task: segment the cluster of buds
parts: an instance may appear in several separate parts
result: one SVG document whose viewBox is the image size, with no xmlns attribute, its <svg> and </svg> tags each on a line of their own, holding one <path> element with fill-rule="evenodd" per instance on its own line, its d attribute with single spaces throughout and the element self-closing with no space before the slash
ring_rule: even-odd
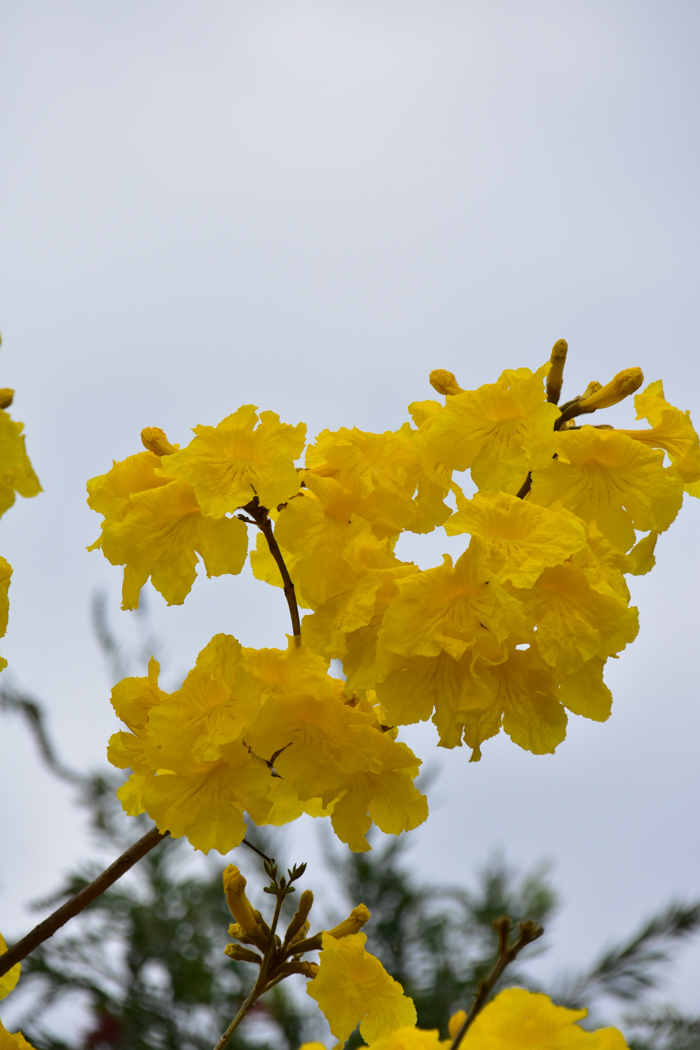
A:
<svg viewBox="0 0 700 1050">
<path fill-rule="evenodd" d="M 309 936 L 309 916 L 314 900 L 313 892 L 307 889 L 301 893 L 298 907 L 289 924 L 283 938 L 275 932 L 283 898 L 296 891 L 292 883 L 302 876 L 307 865 L 294 866 L 287 875 L 277 878 L 277 867 L 273 860 L 265 860 L 264 868 L 272 883 L 263 890 L 277 897 L 277 906 L 272 926 L 268 925 L 259 910 L 253 907 L 246 894 L 246 879 L 235 865 L 229 865 L 223 873 L 224 890 L 229 908 L 236 921 L 229 926 L 229 934 L 236 943 L 229 943 L 224 949 L 227 956 L 236 961 L 253 963 L 259 966 L 262 979 L 267 987 L 292 974 L 300 974 L 313 979 L 320 969 L 316 963 L 301 959 L 304 954 L 321 950 L 323 932 L 337 939 L 359 933 L 370 917 L 370 911 L 362 904 L 353 909 L 349 917 L 332 929 Z"/>
</svg>

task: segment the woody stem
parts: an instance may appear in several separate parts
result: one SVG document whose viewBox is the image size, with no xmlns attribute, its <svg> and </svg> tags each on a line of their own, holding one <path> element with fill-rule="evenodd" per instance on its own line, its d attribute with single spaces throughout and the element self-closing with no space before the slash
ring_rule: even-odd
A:
<svg viewBox="0 0 700 1050">
<path fill-rule="evenodd" d="M 273 525 L 266 508 L 261 507 L 257 497 L 243 508 L 251 517 L 265 537 L 268 546 L 281 574 L 284 592 L 291 618 L 294 639 L 299 644 L 301 636 L 300 616 L 296 598 L 295 589 L 274 534 Z"/>
</svg>

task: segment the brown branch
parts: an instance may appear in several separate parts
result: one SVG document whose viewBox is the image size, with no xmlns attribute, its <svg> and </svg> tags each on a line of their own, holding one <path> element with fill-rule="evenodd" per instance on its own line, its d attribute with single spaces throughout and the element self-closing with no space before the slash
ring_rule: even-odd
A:
<svg viewBox="0 0 700 1050">
<path fill-rule="evenodd" d="M 450 1050 L 457 1050 L 475 1018 L 482 1008 L 496 983 L 506 968 L 524 948 L 542 935 L 544 931 L 542 927 L 529 920 L 519 924 L 519 937 L 512 947 L 509 942 L 512 926 L 509 918 L 505 916 L 494 921 L 493 925 L 498 937 L 498 954 L 492 970 L 485 979 L 481 981 L 476 990 L 472 1004 L 463 1023 L 450 1046 Z"/>
<path fill-rule="evenodd" d="M 298 643 L 301 637 L 301 629 L 299 613 L 294 586 L 275 537 L 272 522 L 269 517 L 267 508 L 260 506 L 257 496 L 241 509 L 247 512 L 264 535 L 271 553 L 278 567 L 282 578 L 284 591 L 290 614 L 294 636 Z"/>
<path fill-rule="evenodd" d="M 63 904 L 6 952 L 0 955 L 0 976 L 8 972 L 14 965 L 22 960 L 89 904 L 104 892 L 136 863 L 167 836 L 169 832 L 162 833 L 155 826 L 124 852 L 120 857 L 89 884 Z"/>
</svg>

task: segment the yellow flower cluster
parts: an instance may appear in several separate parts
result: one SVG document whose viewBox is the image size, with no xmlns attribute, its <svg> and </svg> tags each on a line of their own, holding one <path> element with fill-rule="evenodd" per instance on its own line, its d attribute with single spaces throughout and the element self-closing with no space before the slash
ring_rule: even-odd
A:
<svg viewBox="0 0 700 1050">
<path fill-rule="evenodd" d="M 244 649 L 232 636 L 219 634 L 201 652 L 181 688 L 169 695 L 158 687 L 159 665 L 152 659 L 147 678 L 126 678 L 112 690 L 113 709 L 130 730 L 112 736 L 107 756 L 114 765 L 134 771 L 118 794 L 130 815 L 146 810 L 162 830 L 169 830 L 173 836 L 186 836 L 197 850 L 227 852 L 241 842 L 245 832 L 244 811 L 258 824 L 282 825 L 303 814 L 330 815 L 335 833 L 355 851 L 369 848 L 364 836 L 373 821 L 384 831 L 396 834 L 416 826 L 427 817 L 427 802 L 413 784 L 420 762 L 408 748 L 383 729 L 381 709 L 364 700 L 348 700 L 343 682 L 327 675 L 327 661 L 292 643 L 286 651 Z"/>
<path fill-rule="evenodd" d="M 14 504 L 17 492 L 25 498 L 36 496 L 42 489 L 27 455 L 23 433 L 23 424 L 12 420 L 6 409 L 12 404 L 14 391 L 3 387 L 0 391 L 0 517 Z M 9 613 L 9 597 L 8 593 L 12 572 L 12 568 L 4 558 L 0 557 L 0 637 L 4 636 L 7 629 Z M 0 671 L 7 666 L 7 661 L 0 656 Z"/>
<path fill-rule="evenodd" d="M 124 566 L 123 607 L 133 609 L 148 578 L 170 604 L 183 602 L 196 576 L 197 555 L 209 575 L 240 572 L 246 558 L 248 524 L 259 529 L 251 566 L 257 578 L 286 589 L 297 643 L 287 651 L 242 649 L 231 637 L 215 636 L 180 689 L 169 695 L 159 689 L 154 667 L 148 679 L 126 680 L 114 689 L 114 707 L 131 732 L 113 737 L 109 758 L 134 773 L 120 794 L 129 812 L 149 811 L 161 829 L 187 836 L 198 848 L 227 850 L 241 840 L 245 811 L 258 823 L 283 823 L 304 812 L 330 815 L 337 835 L 354 850 L 367 849 L 365 834 L 372 821 L 393 834 L 418 825 L 428 812 L 413 783 L 419 760 L 385 729 L 433 718 L 442 747 L 469 745 L 476 761 L 483 742 L 503 729 L 514 742 L 536 754 L 551 753 L 566 735 L 567 710 L 602 722 L 610 713 L 611 695 L 603 680 L 603 667 L 637 636 L 638 620 L 625 577 L 652 568 L 656 538 L 673 522 L 686 491 L 700 495 L 700 443 L 687 414 L 669 405 L 658 381 L 634 398 L 650 429 L 615 430 L 576 422 L 638 390 L 644 379 L 639 368 L 626 369 L 607 384 L 591 383 L 582 396 L 557 406 L 567 345 L 560 340 L 542 368 L 506 370 L 495 383 L 466 391 L 443 369 L 431 374 L 431 383 L 446 399 L 410 405 L 413 423 L 380 435 L 347 428 L 323 432 L 306 448 L 304 467 L 295 465 L 304 448 L 305 426 L 281 423 L 277 414 L 245 405 L 215 427 L 197 426 L 191 444 L 180 450 L 156 427 L 142 431 L 143 450 L 88 483 L 90 506 L 105 516 L 97 546 L 112 563 Z M 396 546 L 402 532 L 427 533 L 439 526 L 465 540 L 463 554 L 426 571 L 397 557 Z M 327 676 L 330 659 L 342 660 L 345 683 Z M 467 470 L 477 490 L 471 498 L 454 478 Z M 299 634 L 296 602 L 308 611 Z"/>
<path fill-rule="evenodd" d="M 552 752 L 565 736 L 568 710 L 599 721 L 608 718 L 612 696 L 603 681 L 603 665 L 635 638 L 639 623 L 624 575 L 645 573 L 652 567 L 655 538 L 673 522 L 686 490 L 700 493 L 700 445 L 688 415 L 666 403 L 660 383 L 653 383 L 636 398 L 637 410 L 654 429 L 621 431 L 590 426 L 574 427 L 576 420 L 546 398 L 547 364 L 534 373 L 525 368 L 505 371 L 497 382 L 474 391 L 462 390 L 449 372 L 432 373 L 433 386 L 445 395 L 445 405 L 430 401 L 409 406 L 416 426 L 381 435 L 344 430 L 323 434 L 307 449 L 302 491 L 277 513 L 276 535 L 304 606 L 313 610 L 304 620 L 303 638 L 315 652 L 342 660 L 349 694 L 379 698 L 393 726 L 434 718 L 442 746 L 471 745 L 473 759 L 479 759 L 481 742 L 503 729 L 519 745 L 535 753 Z M 425 532 L 443 522 L 448 535 L 466 534 L 469 545 L 455 564 L 447 555 L 442 566 L 423 571 L 395 557 L 395 544 L 402 531 Z M 573 408 L 578 415 L 621 400 L 643 382 L 639 369 L 628 369 L 605 387 L 592 383 L 589 396 Z M 281 584 L 278 569 L 260 538 L 252 559 L 254 573 L 267 582 Z M 468 499 L 453 472 L 469 470 L 479 491 Z M 451 490 L 457 506 L 451 514 L 444 500 Z M 648 533 L 635 546 L 636 532 Z"/>
</svg>

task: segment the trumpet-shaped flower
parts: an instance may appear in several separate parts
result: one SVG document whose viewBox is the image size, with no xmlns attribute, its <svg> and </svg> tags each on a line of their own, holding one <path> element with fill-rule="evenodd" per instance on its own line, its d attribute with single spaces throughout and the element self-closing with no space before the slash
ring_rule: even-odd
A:
<svg viewBox="0 0 700 1050">
<path fill-rule="evenodd" d="M 477 1015 L 462 1042 L 463 1050 L 517 1050 L 521 1048 L 531 1050 L 624 1050 L 627 1044 L 621 1032 L 613 1027 L 590 1032 L 583 1029 L 577 1023 L 587 1015 L 587 1010 L 573 1010 L 555 1005 L 548 996 L 511 987 L 501 992 Z"/>
<path fill-rule="evenodd" d="M 150 710 L 149 737 L 153 744 L 152 764 L 168 768 L 181 754 L 188 754 L 197 762 L 207 763 L 220 759 L 223 746 L 237 740 L 258 714 L 262 701 L 259 685 L 246 668 L 242 649 L 237 640 L 228 634 L 215 635 L 198 657 L 194 669 L 190 671 L 180 689 L 166 697 L 155 710 Z"/>
<path fill-rule="evenodd" d="M 266 763 L 252 754 L 242 740 L 221 746 L 221 758 L 215 762 L 200 765 L 184 756 L 169 769 L 159 771 L 159 775 L 150 776 L 141 787 L 142 805 L 162 831 L 168 830 L 173 837 L 186 836 L 194 848 L 206 853 L 213 849 L 225 854 L 241 843 L 246 831 L 244 816 L 246 810 L 256 823 L 264 823 L 271 807 L 269 788 L 271 775 Z"/>
<path fill-rule="evenodd" d="M 544 380 L 551 366 L 549 362 L 534 373 L 526 368 L 504 371 L 497 382 L 450 396 L 444 409 L 433 420 L 427 436 L 427 447 L 439 461 L 461 472 L 471 467 L 472 478 L 479 488 L 516 493 L 522 485 L 529 470 L 546 466 L 555 451 L 554 423 L 559 416 L 559 409 L 545 400 Z"/>
<path fill-rule="evenodd" d="M 595 521 L 599 529 L 608 540 L 623 551 L 628 551 L 635 541 L 635 529 L 663 531 L 673 522 L 682 502 L 682 481 L 663 468 L 663 452 L 648 448 L 624 434 L 585 426 L 576 431 L 565 431 L 558 434 L 557 459 L 544 469 L 533 469 L 530 502 L 549 507 L 558 502 L 588 523 Z"/>
<path fill-rule="evenodd" d="M 204 514 L 218 519 L 235 511 L 257 497 L 261 505 L 273 509 L 299 492 L 300 480 L 294 465 L 304 446 L 306 429 L 303 423 L 293 426 L 281 423 L 277 414 L 269 411 L 260 412 L 259 422 L 255 406 L 246 404 L 215 427 L 200 425 L 194 428 L 195 437 L 187 447 L 168 456 L 167 467 L 169 476 L 188 482 L 194 489 L 197 500 Z"/>
<path fill-rule="evenodd" d="M 469 647 L 490 655 L 498 652 L 499 646 L 513 631 L 526 628 L 519 602 L 502 588 L 487 567 L 484 546 L 480 540 L 474 538 L 470 546 L 453 567 L 450 555 L 444 555 L 444 565 L 407 577 L 397 583 L 400 593 L 387 610 L 380 638 L 383 645 L 394 652 L 406 655 L 434 656 L 443 651 L 458 660 Z"/>
<path fill-rule="evenodd" d="M 635 405 L 638 419 L 644 418 L 651 424 L 652 430 L 623 430 L 624 434 L 651 447 L 664 449 L 684 483 L 688 484 L 700 481 L 700 440 L 691 422 L 689 412 L 684 412 L 669 404 L 665 399 L 662 382 L 659 380 L 652 383 L 640 394 L 635 397 Z"/>
<path fill-rule="evenodd" d="M 404 995 L 401 985 L 388 974 L 378 959 L 365 950 L 366 935 L 359 933 L 337 940 L 327 933 L 323 933 L 319 972 L 307 986 L 307 994 L 316 1001 L 329 1022 L 332 1033 L 342 1047 L 359 1023 L 361 1036 L 369 1043 L 388 1036 L 401 1027 L 415 1025 L 417 1015 L 413 1001 Z"/>
<path fill-rule="evenodd" d="M 196 577 L 197 553 L 201 556 L 208 576 L 240 573 L 247 555 L 247 527 L 237 518 L 215 518 L 202 515 L 192 487 L 184 481 L 172 480 L 166 484 L 130 494 L 130 507 L 121 521 L 105 520 L 98 544 L 111 564 L 125 565 L 122 609 L 134 609 L 138 607 L 141 588 L 150 577 L 154 586 L 171 605 L 183 603 Z"/>
<path fill-rule="evenodd" d="M 12 420 L 6 411 L 0 409 L 0 516 L 15 503 L 15 492 L 26 498 L 35 497 L 41 490 L 41 486 L 28 458 L 23 433 L 23 424 Z"/>
<path fill-rule="evenodd" d="M 545 661 L 561 674 L 569 675 L 581 669 L 584 663 L 596 656 L 605 658 L 621 650 L 637 636 L 639 626 L 637 610 L 615 598 L 591 588 L 582 569 L 568 562 L 544 571 L 534 587 L 528 592 L 521 592 L 525 610 L 537 627 L 537 646 Z"/>
<path fill-rule="evenodd" d="M 412 429 L 406 423 L 399 431 L 377 434 L 343 428 L 336 432 L 324 431 L 307 450 L 306 462 L 309 472 L 336 480 L 343 490 L 354 496 L 354 511 L 371 524 L 373 532 L 380 538 L 390 536 L 395 538 L 402 530 L 429 531 L 443 522 L 450 512 L 441 500 L 447 493 L 446 486 L 440 498 L 433 503 L 434 521 L 426 520 L 429 503 L 422 499 L 420 507 L 413 498 L 418 487 L 425 484 L 419 451 L 414 443 Z"/>
<path fill-rule="evenodd" d="M 502 581 L 507 581 L 518 587 L 529 587 L 534 583 L 544 569 L 558 564 L 584 548 L 587 540 L 585 525 L 571 513 L 556 505 L 550 509 L 538 506 L 506 493 L 485 492 L 479 493 L 469 500 L 457 495 L 458 510 L 444 526 L 448 536 L 467 532 L 483 541 L 489 570 Z"/>
<path fill-rule="evenodd" d="M 351 774 L 345 779 L 344 794 L 334 803 L 331 818 L 332 826 L 340 840 L 347 843 L 354 852 L 362 852 L 371 848 L 364 836 L 374 822 L 384 833 L 397 835 L 421 825 L 428 817 L 428 805 L 426 799 L 413 784 L 421 762 L 405 744 L 392 740 L 388 735 L 378 732 L 373 742 L 382 764 L 380 772 L 359 772 Z"/>
</svg>

